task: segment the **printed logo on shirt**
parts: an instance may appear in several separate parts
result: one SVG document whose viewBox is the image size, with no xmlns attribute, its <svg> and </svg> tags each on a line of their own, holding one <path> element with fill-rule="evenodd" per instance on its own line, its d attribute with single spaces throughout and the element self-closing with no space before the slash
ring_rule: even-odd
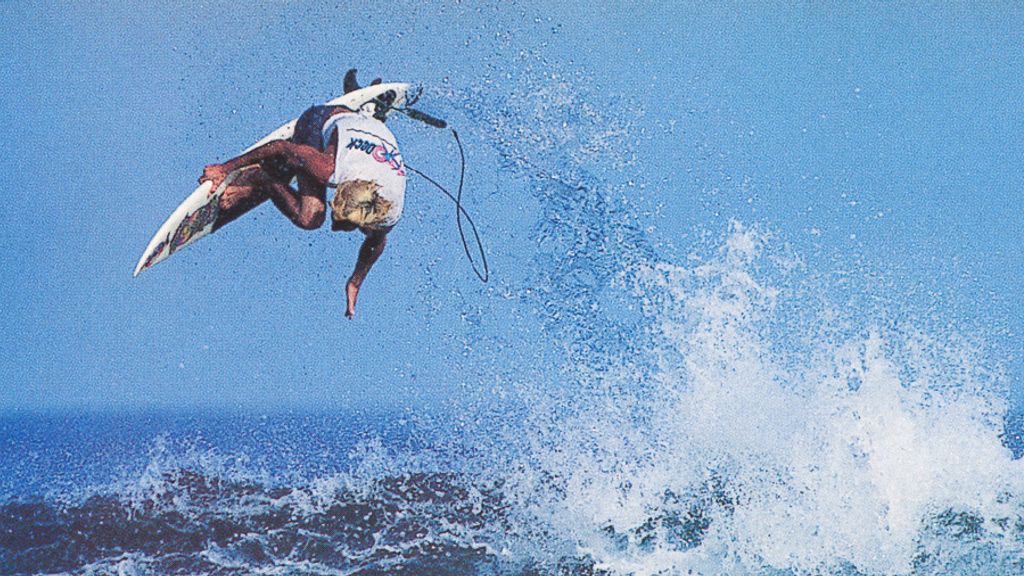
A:
<svg viewBox="0 0 1024 576">
<path fill-rule="evenodd" d="M 370 155 L 378 162 L 388 164 L 400 176 L 405 176 L 404 167 L 401 160 L 401 155 L 397 148 L 389 149 L 383 144 L 378 144 L 374 142 L 359 138 L 351 138 L 349 144 L 345 147 L 348 149 L 358 150 Z"/>
<path fill-rule="evenodd" d="M 359 150 L 370 155 L 377 146 L 376 143 L 359 138 L 352 138 L 346 148 Z"/>
</svg>

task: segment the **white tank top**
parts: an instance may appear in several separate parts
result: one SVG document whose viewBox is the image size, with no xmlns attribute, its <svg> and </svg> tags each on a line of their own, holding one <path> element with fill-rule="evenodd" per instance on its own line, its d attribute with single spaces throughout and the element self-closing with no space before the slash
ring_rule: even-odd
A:
<svg viewBox="0 0 1024 576">
<path fill-rule="evenodd" d="M 326 148 L 335 130 L 339 133 L 334 173 L 328 184 L 334 186 L 349 180 L 366 180 L 376 182 L 379 186 L 377 193 L 393 205 L 385 218 L 382 225 L 393 226 L 398 222 L 403 209 L 406 180 L 406 171 L 393 133 L 381 122 L 364 112 L 343 112 L 330 117 L 324 125 L 322 135 Z"/>
</svg>

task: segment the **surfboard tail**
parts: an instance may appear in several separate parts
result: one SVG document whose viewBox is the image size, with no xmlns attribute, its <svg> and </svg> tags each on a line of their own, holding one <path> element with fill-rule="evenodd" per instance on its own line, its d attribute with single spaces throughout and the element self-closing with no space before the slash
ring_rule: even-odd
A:
<svg viewBox="0 0 1024 576">
<path fill-rule="evenodd" d="M 165 259 L 178 250 L 209 233 L 218 211 L 219 194 L 224 188 L 223 184 L 211 195 L 213 183 L 205 180 L 177 208 L 158 230 L 149 243 L 139 260 L 133 273 L 133 277 L 137 277 L 140 273 Z"/>
</svg>

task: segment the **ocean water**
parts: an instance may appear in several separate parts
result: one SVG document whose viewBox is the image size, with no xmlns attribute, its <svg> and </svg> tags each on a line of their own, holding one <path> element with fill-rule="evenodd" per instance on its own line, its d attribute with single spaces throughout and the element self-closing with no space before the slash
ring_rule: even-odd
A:
<svg viewBox="0 0 1024 576">
<path fill-rule="evenodd" d="M 540 208 L 532 226 L 539 241 L 532 285 L 504 296 L 530 311 L 541 338 L 554 343 L 563 362 L 545 375 L 507 367 L 489 385 L 501 390 L 489 402 L 474 396 L 435 412 L 303 414 L 119 414 L 7 416 L 0 424 L 4 467 L 0 474 L 0 574 L 550 574 L 963 575 L 1024 573 L 1024 466 L 1013 452 L 1021 447 L 1007 429 L 1007 380 L 988 357 L 983 339 L 914 315 L 912 302 L 875 299 L 873 306 L 858 305 L 835 277 L 813 269 L 767 226 L 733 221 L 678 257 L 666 257 L 647 242 L 636 211 L 619 209 L 638 198 L 627 174 L 643 170 L 620 143 L 639 134 L 635 117 L 602 113 L 570 81 L 524 72 L 519 91 L 496 99 L 474 91 L 435 93 L 455 103 L 477 135 L 487 134 L 502 167 L 524 180 Z M 511 344 L 494 338 L 489 345 L 510 353 Z"/>
</svg>

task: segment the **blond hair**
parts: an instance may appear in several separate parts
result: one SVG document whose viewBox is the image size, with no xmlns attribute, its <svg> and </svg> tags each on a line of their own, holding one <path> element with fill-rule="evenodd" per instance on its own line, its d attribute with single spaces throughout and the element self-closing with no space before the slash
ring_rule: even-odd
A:
<svg viewBox="0 0 1024 576">
<path fill-rule="evenodd" d="M 373 228 L 380 226 L 392 207 L 392 203 L 378 195 L 380 185 L 376 182 L 364 180 L 349 180 L 339 184 L 331 205 L 333 225 L 335 229 Z"/>
</svg>

